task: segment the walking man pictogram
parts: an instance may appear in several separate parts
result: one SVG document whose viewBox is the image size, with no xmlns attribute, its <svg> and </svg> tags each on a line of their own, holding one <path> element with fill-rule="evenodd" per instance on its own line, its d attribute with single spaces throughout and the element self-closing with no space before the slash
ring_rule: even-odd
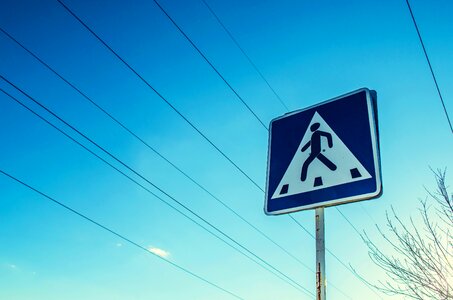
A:
<svg viewBox="0 0 453 300">
<path fill-rule="evenodd" d="M 313 132 L 310 141 L 303 146 L 301 150 L 302 152 L 306 151 L 310 146 L 311 150 L 309 157 L 305 161 L 302 167 L 301 176 L 301 181 L 305 181 L 307 177 L 307 173 L 309 165 L 317 158 L 318 159 L 331 170 L 333 171 L 337 169 L 337 166 L 321 153 L 321 137 L 323 136 L 327 138 L 329 148 L 333 148 L 332 134 L 319 130 L 320 123 L 315 123 L 310 126 L 310 130 Z"/>
</svg>

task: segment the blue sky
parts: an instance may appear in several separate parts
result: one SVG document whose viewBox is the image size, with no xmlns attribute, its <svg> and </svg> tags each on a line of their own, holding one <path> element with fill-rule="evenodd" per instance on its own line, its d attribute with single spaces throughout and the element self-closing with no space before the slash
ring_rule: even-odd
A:
<svg viewBox="0 0 453 300">
<path fill-rule="evenodd" d="M 227 1 L 209 0 L 210 4 L 292 111 L 364 87 L 377 90 L 378 98 L 384 195 L 376 200 L 342 206 L 341 210 L 357 228 L 377 238 L 374 223 L 382 224 L 391 205 L 405 218 L 416 215 L 417 199 L 426 196 L 423 186 L 434 187 L 434 180 L 429 168 L 453 167 L 452 136 L 404 1 Z M 2 141 L 0 168 L 145 246 L 161 249 L 169 253 L 167 258 L 248 299 L 305 299 L 309 298 L 231 249 L 173 211 L 1 94 L 0 136 Z M 0 27 L 7 31 L 141 137 L 242 215 L 309 266 L 315 266 L 315 241 L 285 216 L 269 217 L 263 214 L 264 195 L 218 153 L 109 52 L 55 1 L 3 0 L 0 4 Z M 5 177 L 0 175 L 0 299 L 231 299 L 226 295 L 58 207 Z M 261 185 L 265 185 L 268 133 L 178 32 L 152 1 L 64 1 L 84 20 L 250 176 Z M 0 32 L 0 73 L 198 213 L 312 291 L 315 285 L 315 276 L 218 204 L 209 196 L 119 127 Z M 286 111 L 199 0 L 179 1 L 160 2 L 265 123 Z M 449 111 L 453 114 L 453 75 L 452 2 L 413 0 L 412 5 Z M 386 278 L 371 263 L 359 236 L 333 207 L 326 210 L 326 245 L 344 261 L 372 280 Z M 340 288 L 353 299 L 380 299 L 331 256 L 327 255 L 328 282 Z M 314 233 L 314 211 L 304 211 L 293 215 L 299 222 Z M 1 80 L 0 86 L 41 113 L 45 113 L 8 85 Z M 333 299 L 348 299 L 329 285 L 327 294 Z"/>
</svg>

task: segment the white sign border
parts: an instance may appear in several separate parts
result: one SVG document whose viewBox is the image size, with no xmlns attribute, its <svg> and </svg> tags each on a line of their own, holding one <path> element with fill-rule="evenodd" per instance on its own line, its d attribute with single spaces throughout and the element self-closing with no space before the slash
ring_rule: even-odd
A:
<svg viewBox="0 0 453 300">
<path fill-rule="evenodd" d="M 264 211 L 266 215 L 277 215 L 284 214 L 317 208 L 332 206 L 375 198 L 380 196 L 382 192 L 382 182 L 381 177 L 380 158 L 377 137 L 377 128 L 375 120 L 375 113 L 371 96 L 371 91 L 367 88 L 362 88 L 357 90 L 356 90 L 311 106 L 274 118 L 270 123 L 269 131 L 268 148 L 267 170 L 266 179 L 265 200 Z M 271 154 L 272 130 L 272 126 L 275 120 L 276 121 L 290 116 L 328 103 L 333 102 L 358 93 L 366 91 L 366 99 L 369 119 L 375 171 L 376 185 L 376 191 L 370 193 L 358 195 L 305 205 L 269 212 L 267 209 L 268 205 L 270 161 Z"/>
</svg>

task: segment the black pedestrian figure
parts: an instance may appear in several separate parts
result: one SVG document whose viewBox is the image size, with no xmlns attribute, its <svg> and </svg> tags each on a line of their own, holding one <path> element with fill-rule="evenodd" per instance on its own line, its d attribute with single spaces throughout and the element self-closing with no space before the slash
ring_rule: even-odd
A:
<svg viewBox="0 0 453 300">
<path fill-rule="evenodd" d="M 307 173 L 309 165 L 317 158 L 332 171 L 336 170 L 337 166 L 321 153 L 321 137 L 323 136 L 327 138 L 329 148 L 333 148 L 332 134 L 318 130 L 320 126 L 320 123 L 315 123 L 310 126 L 310 130 L 313 132 L 310 141 L 305 144 L 301 150 L 303 152 L 311 146 L 311 152 L 309 156 L 304 163 L 302 168 L 301 175 L 301 181 L 305 181 L 307 177 Z"/>
</svg>

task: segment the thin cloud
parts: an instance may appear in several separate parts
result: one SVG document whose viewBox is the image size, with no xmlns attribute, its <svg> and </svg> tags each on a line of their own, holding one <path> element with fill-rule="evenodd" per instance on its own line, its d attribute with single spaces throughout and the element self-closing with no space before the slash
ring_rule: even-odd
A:
<svg viewBox="0 0 453 300">
<path fill-rule="evenodd" d="M 149 245 L 148 250 L 151 252 L 163 258 L 168 258 L 170 256 L 170 252 L 164 250 L 156 247 L 150 246 Z"/>
<path fill-rule="evenodd" d="M 15 264 L 9 263 L 5 263 L 0 266 L 1 267 L 7 269 L 13 272 L 16 272 L 20 271 L 19 267 Z"/>
</svg>

